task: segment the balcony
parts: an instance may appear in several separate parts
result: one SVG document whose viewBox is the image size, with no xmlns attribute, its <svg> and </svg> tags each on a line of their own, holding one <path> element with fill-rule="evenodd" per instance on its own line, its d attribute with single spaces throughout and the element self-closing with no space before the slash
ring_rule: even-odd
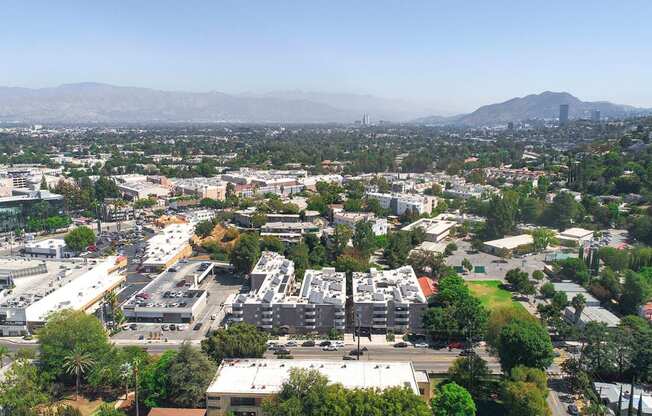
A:
<svg viewBox="0 0 652 416">
<path fill-rule="evenodd" d="M 387 320 L 387 318 L 385 317 L 374 317 L 373 320 L 374 323 L 379 322 L 386 322 Z"/>
<path fill-rule="evenodd" d="M 315 316 L 316 314 L 316 310 L 305 310 L 305 312 L 304 312 L 306 316 Z"/>
<path fill-rule="evenodd" d="M 313 317 L 305 317 L 304 320 L 305 323 L 315 323 L 316 321 L 317 320 Z"/>
<path fill-rule="evenodd" d="M 409 316 L 403 317 L 396 316 L 394 320 L 397 324 L 401 323 L 402 324 L 408 324 L 409 322 Z"/>
<path fill-rule="evenodd" d="M 239 310 L 232 310 L 232 315 L 236 316 L 240 316 L 243 315 L 243 310 L 241 309 Z"/>
</svg>

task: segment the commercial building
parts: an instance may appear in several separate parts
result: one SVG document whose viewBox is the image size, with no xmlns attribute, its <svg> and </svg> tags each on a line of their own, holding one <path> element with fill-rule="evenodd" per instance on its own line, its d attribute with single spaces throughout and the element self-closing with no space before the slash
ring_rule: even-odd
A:
<svg viewBox="0 0 652 416">
<path fill-rule="evenodd" d="M 129 204 L 125 203 L 125 201 L 117 199 L 106 199 L 101 208 L 101 212 L 102 220 L 108 222 L 114 222 L 125 221 L 134 219 L 134 211 L 133 207 Z"/>
<path fill-rule="evenodd" d="M 29 217 L 39 217 L 43 216 L 43 208 L 47 207 L 47 216 L 61 215 L 63 212 L 63 207 L 64 203 L 63 196 L 46 191 L 41 191 L 19 190 L 13 189 L 12 196 L 0 197 L 0 232 L 6 232 L 24 228 Z"/>
<path fill-rule="evenodd" d="M 58 259 L 74 257 L 74 252 L 68 249 L 64 240 L 60 238 L 51 238 L 43 240 L 27 242 L 24 247 L 24 251 L 23 252 L 26 257 L 37 257 Z"/>
<path fill-rule="evenodd" d="M 31 333 L 43 324 L 50 313 L 68 308 L 89 312 L 93 312 L 104 296 L 125 283 L 127 261 L 125 257 L 112 256 L 104 259 L 92 260 L 87 262 L 75 261 L 50 261 L 44 262 L 33 260 L 16 259 L 0 261 L 0 272 L 2 287 L 0 294 L 0 335 L 5 336 L 16 336 Z"/>
<path fill-rule="evenodd" d="M 290 373 L 292 369 L 316 370 L 328 378 L 329 382 L 340 384 L 347 389 L 375 389 L 382 390 L 394 387 L 407 388 L 427 401 L 430 399 L 430 381 L 426 372 L 416 371 L 411 362 L 348 361 L 344 362 L 317 360 L 227 359 L 222 362 L 206 392 L 207 416 L 223 416 L 230 412 L 236 415 L 263 416 L 262 405 L 263 400 L 273 397 L 281 391 L 283 383 L 289 379 Z"/>
<path fill-rule="evenodd" d="M 332 268 L 306 271 L 300 288 L 297 293 L 293 262 L 274 252 L 264 252 L 251 274 L 251 292 L 233 297 L 227 301 L 231 308 L 231 312 L 236 322 L 247 322 L 265 330 L 276 328 L 284 332 L 315 332 L 324 333 L 334 328 L 342 332 L 345 328 L 346 279 L 344 273 L 338 273 Z"/>
<path fill-rule="evenodd" d="M 389 330 L 398 333 L 410 332 L 417 333 L 423 333 L 422 317 L 428 305 L 426 297 L 411 266 L 406 266 L 393 270 L 377 270 L 372 268 L 368 273 L 353 273 L 353 288 L 354 320 L 353 325 L 378 333 L 384 333 Z"/>
<path fill-rule="evenodd" d="M 387 209 L 394 215 L 402 215 L 407 211 L 411 211 L 420 215 L 431 213 L 433 208 L 437 206 L 437 199 L 434 197 L 415 194 L 399 194 L 379 193 L 373 192 L 367 194 L 367 197 L 373 199 L 377 200 L 382 208 Z"/>
<path fill-rule="evenodd" d="M 569 105 L 567 104 L 561 104 L 559 107 L 559 124 L 561 125 L 565 125 L 568 123 L 569 119 Z"/>
<path fill-rule="evenodd" d="M 356 224 L 361 221 L 365 221 L 371 224 L 374 235 L 378 236 L 387 234 L 388 228 L 388 221 L 384 218 L 376 218 L 373 213 L 357 212 L 348 212 L 338 209 L 333 212 L 333 224 L 338 225 L 342 224 L 348 226 L 353 229 L 355 229 Z"/>
<path fill-rule="evenodd" d="M 192 256 L 192 248 L 189 242 L 194 233 L 194 225 L 185 221 L 184 223 L 173 223 L 166 226 L 158 233 L 146 241 L 145 253 L 141 268 L 146 272 L 156 272 L 166 269 L 180 260 Z"/>
<path fill-rule="evenodd" d="M 181 193 L 183 195 L 190 195 L 195 196 L 200 199 L 208 198 L 218 200 L 224 200 L 226 196 L 226 191 L 227 183 L 218 178 L 210 177 L 211 178 L 199 177 L 198 178 L 178 179 L 174 180 L 174 186 L 177 192 Z"/>
<path fill-rule="evenodd" d="M 568 246 L 578 246 L 585 242 L 592 240 L 594 235 L 593 231 L 575 227 L 574 228 L 570 228 L 563 231 L 558 234 L 557 237 L 560 243 L 560 244 Z"/>
<path fill-rule="evenodd" d="M 122 307 L 125 316 L 129 321 L 142 322 L 189 323 L 194 322 L 196 318 L 204 309 L 207 304 L 207 291 L 199 289 L 199 285 L 205 278 L 213 273 L 214 263 L 206 262 L 191 262 L 179 264 L 164 271 L 157 276 L 149 283 L 129 299 Z"/>
<path fill-rule="evenodd" d="M 167 197 L 170 193 L 170 188 L 145 180 L 140 181 L 131 181 L 124 183 L 118 183 L 117 185 L 119 190 L 125 198 L 132 200 L 145 199 L 150 197 L 159 198 Z"/>
<path fill-rule="evenodd" d="M 416 228 L 424 229 L 426 241 L 434 242 L 437 243 L 449 236 L 451 230 L 457 225 L 455 221 L 441 220 L 426 218 L 422 218 L 404 227 L 403 230 L 408 231 L 414 230 Z"/>
<path fill-rule="evenodd" d="M 596 307 L 600 305 L 600 301 L 590 294 L 585 288 L 580 285 L 576 283 L 572 282 L 562 281 L 564 282 L 552 282 L 553 286 L 556 292 L 561 292 L 565 293 L 567 298 L 569 301 L 579 294 L 583 295 L 586 301 L 586 306 Z"/>
<path fill-rule="evenodd" d="M 600 306 L 587 306 L 582 310 L 580 315 L 578 317 L 575 310 L 571 305 L 564 310 L 564 318 L 569 322 L 581 328 L 583 328 L 590 322 L 604 323 L 606 326 L 611 328 L 616 327 L 620 324 L 620 318 L 608 310 Z"/>
<path fill-rule="evenodd" d="M 525 250 L 533 244 L 533 237 L 529 234 L 522 234 L 522 235 L 506 237 L 501 239 L 489 241 L 483 243 L 483 249 L 487 252 L 491 254 L 505 256 L 509 256 L 516 251 L 521 250 Z"/>
</svg>

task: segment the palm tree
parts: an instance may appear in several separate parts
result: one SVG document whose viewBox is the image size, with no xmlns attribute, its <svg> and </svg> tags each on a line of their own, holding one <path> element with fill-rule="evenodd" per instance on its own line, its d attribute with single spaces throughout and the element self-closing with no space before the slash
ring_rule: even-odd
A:
<svg viewBox="0 0 652 416">
<path fill-rule="evenodd" d="M 0 367 L 4 367 L 4 358 L 10 356 L 10 351 L 7 346 L 3 345 L 0 345 Z"/>
<path fill-rule="evenodd" d="M 585 296 L 580 293 L 579 293 L 571 300 L 571 304 L 573 307 L 575 311 L 575 321 L 577 322 L 579 319 L 583 310 L 585 307 L 587 302 Z"/>
<path fill-rule="evenodd" d="M 76 377 L 76 393 L 75 400 L 78 399 L 81 377 L 94 363 L 94 361 L 90 355 L 78 348 L 75 348 L 75 350 L 64 358 L 63 368 L 67 373 Z"/>
</svg>

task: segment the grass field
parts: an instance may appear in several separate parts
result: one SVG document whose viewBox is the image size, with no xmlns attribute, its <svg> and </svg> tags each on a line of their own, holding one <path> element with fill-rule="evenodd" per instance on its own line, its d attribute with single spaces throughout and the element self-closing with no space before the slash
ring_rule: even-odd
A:
<svg viewBox="0 0 652 416">
<path fill-rule="evenodd" d="M 511 305 L 516 308 L 524 308 L 521 304 L 512 300 L 510 291 L 500 288 L 501 282 L 492 280 L 493 281 L 467 281 L 468 287 L 475 296 L 479 298 L 482 303 L 487 309 L 491 310 L 497 307 Z"/>
</svg>

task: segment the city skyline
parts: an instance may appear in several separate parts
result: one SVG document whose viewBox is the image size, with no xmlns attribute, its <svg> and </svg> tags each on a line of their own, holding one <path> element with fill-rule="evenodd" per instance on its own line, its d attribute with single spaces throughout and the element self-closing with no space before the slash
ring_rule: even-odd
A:
<svg viewBox="0 0 652 416">
<path fill-rule="evenodd" d="M 393 2 L 344 4 L 314 3 L 298 5 L 287 2 L 271 5 L 261 2 L 208 4 L 199 1 L 179 10 L 171 3 L 99 4 L 68 2 L 55 6 L 14 4 L 5 7 L 6 23 L 0 30 L 4 40 L 0 53 L 13 58 L 0 68 L 2 86 L 38 88 L 88 81 L 166 90 L 199 91 L 219 91 L 231 94 L 256 94 L 292 90 L 363 94 L 406 100 L 440 115 L 472 111 L 481 105 L 548 90 L 567 91 L 586 100 L 603 100 L 647 108 L 652 107 L 652 89 L 647 87 L 651 55 L 643 53 L 652 30 L 645 23 L 652 14 L 652 8 L 648 2 L 629 2 L 616 8 L 600 4 L 552 2 L 543 7 L 506 1 L 498 6 L 479 3 L 461 6 L 414 2 L 408 7 Z"/>
</svg>

